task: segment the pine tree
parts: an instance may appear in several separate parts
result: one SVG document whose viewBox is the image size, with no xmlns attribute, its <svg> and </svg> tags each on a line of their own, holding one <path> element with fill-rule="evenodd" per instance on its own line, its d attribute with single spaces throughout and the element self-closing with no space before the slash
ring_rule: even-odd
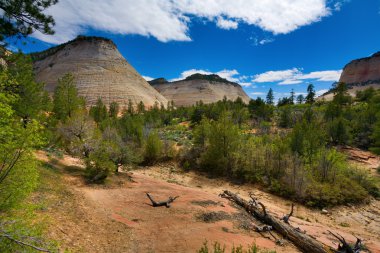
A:
<svg viewBox="0 0 380 253">
<path fill-rule="evenodd" d="M 128 102 L 128 106 L 127 110 L 129 115 L 134 115 L 135 111 L 134 113 L 134 108 L 133 103 L 131 99 L 129 99 Z"/>
<path fill-rule="evenodd" d="M 53 111 L 57 119 L 64 120 L 68 117 L 72 116 L 74 112 L 84 106 L 84 100 L 78 96 L 77 89 L 74 83 L 74 76 L 71 74 L 67 74 L 58 80 L 58 84 L 55 90 L 54 94 Z"/>
<path fill-rule="evenodd" d="M 274 103 L 274 96 L 272 88 L 270 88 L 267 94 L 266 99 L 266 103 L 270 105 L 273 105 Z"/>
<path fill-rule="evenodd" d="M 140 114 L 145 112 L 145 106 L 143 102 L 144 101 L 140 101 L 140 102 L 137 107 L 137 112 Z"/>
<path fill-rule="evenodd" d="M 217 121 L 211 123 L 208 139 L 208 145 L 206 150 L 201 158 L 201 166 L 205 169 L 216 174 L 220 175 L 224 174 L 231 175 L 234 158 L 234 155 L 238 148 L 240 139 L 240 135 L 238 127 L 234 125 L 231 119 L 231 115 L 227 112 L 223 112 Z"/>
<path fill-rule="evenodd" d="M 316 94 L 314 89 L 314 85 L 313 84 L 309 84 L 307 88 L 307 93 L 308 93 L 305 99 L 307 104 L 313 104 L 315 101 L 315 96 Z"/>
<path fill-rule="evenodd" d="M 119 113 L 119 104 L 117 102 L 113 102 L 110 104 L 109 113 L 109 117 L 113 118 L 117 118 L 117 117 Z"/>
<path fill-rule="evenodd" d="M 351 102 L 351 97 L 348 93 L 348 88 L 346 84 L 342 82 L 339 82 L 336 86 L 334 90 L 334 95 L 333 102 L 338 105 L 341 106 L 348 104 Z"/>
<path fill-rule="evenodd" d="M 107 117 L 108 116 L 107 109 L 101 98 L 98 98 L 96 105 L 90 108 L 90 114 L 95 121 L 95 122 L 100 123 L 104 121 Z"/>
<path fill-rule="evenodd" d="M 52 27 L 55 23 L 53 17 L 45 14 L 45 10 L 52 5 L 56 4 L 59 0 L 22 0 L 24 1 L 16 0 L 0 0 L 0 9 L 3 11 L 0 11 L 0 44 L 4 44 L 4 40 L 9 37 L 16 36 L 21 37 L 25 37 L 31 34 L 36 30 L 42 33 L 47 34 L 54 34 Z"/>
<path fill-rule="evenodd" d="M 293 88 L 290 93 L 290 98 L 289 96 L 290 104 L 294 104 L 295 98 L 295 93 Z"/>
<path fill-rule="evenodd" d="M 11 90 L 20 98 L 13 104 L 14 111 L 15 109 L 17 115 L 20 116 L 25 124 L 32 119 L 37 117 L 37 114 L 43 110 L 48 111 L 51 104 L 47 92 L 43 90 L 43 84 L 35 82 L 35 78 L 33 70 L 32 62 L 30 56 L 25 55 L 21 53 L 16 53 L 6 57 L 6 61 L 11 62 L 7 69 L 8 73 L 14 78 L 18 85 L 13 86 Z"/>
<path fill-rule="evenodd" d="M 303 103 L 305 99 L 303 95 L 301 94 L 297 96 L 297 102 L 298 104 L 302 104 Z"/>
</svg>

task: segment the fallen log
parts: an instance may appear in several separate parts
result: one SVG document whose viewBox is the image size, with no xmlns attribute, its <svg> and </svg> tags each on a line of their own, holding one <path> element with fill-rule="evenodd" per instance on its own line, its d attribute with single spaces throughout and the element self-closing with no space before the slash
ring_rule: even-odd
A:
<svg viewBox="0 0 380 253">
<path fill-rule="evenodd" d="M 224 191 L 221 195 L 222 198 L 226 198 L 233 202 L 242 207 L 249 213 L 259 220 L 268 225 L 273 227 L 274 230 L 281 235 L 289 240 L 297 247 L 304 252 L 311 253 L 326 253 L 333 252 L 331 248 L 327 246 L 312 238 L 306 234 L 302 233 L 287 223 L 277 219 L 268 213 L 265 207 L 261 202 L 257 202 L 257 206 L 243 199 L 236 194 L 229 191 Z"/>
<path fill-rule="evenodd" d="M 173 200 L 175 200 L 180 196 L 172 197 L 170 196 L 168 200 L 166 201 L 157 202 L 151 197 L 149 193 L 146 193 L 147 197 L 149 198 L 151 202 L 153 207 L 167 206 L 165 207 L 169 208 L 171 203 L 175 201 Z"/>
</svg>

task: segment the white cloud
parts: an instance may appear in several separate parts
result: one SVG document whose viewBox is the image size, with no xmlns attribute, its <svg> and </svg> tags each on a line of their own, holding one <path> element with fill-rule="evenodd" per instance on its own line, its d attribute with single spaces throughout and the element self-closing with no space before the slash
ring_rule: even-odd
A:
<svg viewBox="0 0 380 253">
<path fill-rule="evenodd" d="M 223 17 L 218 17 L 217 22 L 218 23 L 216 23 L 218 27 L 226 30 L 235 29 L 239 28 L 238 27 L 238 22 L 231 20 L 224 19 Z"/>
<path fill-rule="evenodd" d="M 257 82 L 261 83 L 266 82 L 275 82 L 287 80 L 292 80 L 293 78 L 301 73 L 299 69 L 295 68 L 292 69 L 279 71 L 270 71 L 263 73 L 255 75 L 254 78 L 253 82 Z"/>
<path fill-rule="evenodd" d="M 258 44 L 262 45 L 273 42 L 275 40 L 272 38 L 266 38 L 268 39 L 263 39 L 259 41 L 258 40 Z"/>
<path fill-rule="evenodd" d="M 238 84 L 242 85 L 240 86 L 246 87 L 250 87 L 252 84 L 248 82 L 242 82 Z M 254 88 L 256 87 L 251 87 Z"/>
<path fill-rule="evenodd" d="M 321 71 L 311 72 L 307 74 L 302 75 L 301 77 L 298 77 L 298 79 L 303 79 L 301 80 L 308 79 L 316 79 L 319 81 L 335 81 L 339 80 L 342 70 L 334 70 L 330 71 Z"/>
<path fill-rule="evenodd" d="M 299 84 L 307 80 L 312 80 L 324 82 L 329 82 L 338 81 L 342 72 L 341 70 L 316 71 L 308 73 L 303 73 L 301 68 L 294 68 L 292 69 L 276 71 L 268 71 L 254 76 L 253 82 L 260 83 L 278 82 L 279 85 L 286 85 Z"/>
<path fill-rule="evenodd" d="M 302 83 L 302 81 L 298 80 L 291 79 L 287 79 L 279 83 L 279 85 L 289 85 Z"/>
<path fill-rule="evenodd" d="M 222 29 L 236 29 L 240 23 L 256 26 L 265 31 L 275 34 L 287 34 L 303 26 L 314 23 L 331 14 L 334 5 L 327 0 L 234 0 L 155 0 L 80 0 L 60 0 L 57 4 L 49 8 L 46 12 L 54 16 L 56 23 L 56 35 L 50 36 L 36 32 L 33 36 L 44 41 L 52 43 L 59 43 L 67 41 L 82 33 L 86 33 L 89 29 L 93 29 L 116 34 L 135 34 L 154 37 L 163 42 L 172 41 L 190 41 L 189 32 L 189 25 L 193 19 L 202 18 L 215 23 Z M 267 43 L 263 39 L 261 43 Z"/>
<path fill-rule="evenodd" d="M 266 94 L 264 92 L 253 92 L 249 94 L 257 96 L 264 95 Z"/>
<path fill-rule="evenodd" d="M 141 76 L 147 81 L 155 80 L 154 79 L 154 78 L 147 76 Z"/>
</svg>

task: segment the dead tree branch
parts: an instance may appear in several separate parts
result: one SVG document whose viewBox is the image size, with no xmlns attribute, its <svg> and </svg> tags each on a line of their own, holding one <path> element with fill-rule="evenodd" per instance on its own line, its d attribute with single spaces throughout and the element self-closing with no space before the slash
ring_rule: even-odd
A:
<svg viewBox="0 0 380 253">
<path fill-rule="evenodd" d="M 281 220 L 282 220 L 286 223 L 289 224 L 289 220 L 290 218 L 293 214 L 294 207 L 294 203 L 292 203 L 291 208 L 291 210 L 289 214 L 284 216 Z"/>
<path fill-rule="evenodd" d="M 340 243 L 339 243 L 337 252 L 342 253 L 358 253 L 361 251 L 362 245 L 362 240 L 358 238 L 353 248 L 347 243 L 344 237 L 339 234 L 335 234 L 330 231 L 328 231 L 329 233 L 337 239 L 338 239 Z"/>
<path fill-rule="evenodd" d="M 6 233 L 3 232 L 5 231 L 1 231 L 0 237 L 1 237 L 5 238 L 19 245 L 29 247 L 34 249 L 35 250 L 42 252 L 48 252 L 50 253 L 51 251 L 33 245 L 22 241 L 14 238 L 10 235 Z"/>
<path fill-rule="evenodd" d="M 179 196 L 171 197 L 171 195 L 167 201 L 165 201 L 157 202 L 153 199 L 149 193 L 146 193 L 147 196 L 151 202 L 153 207 L 167 206 L 165 207 L 169 208 L 171 203 L 178 198 L 179 198 Z"/>
<path fill-rule="evenodd" d="M 257 203 L 262 207 L 260 208 L 249 204 L 249 202 L 243 199 L 237 195 L 229 191 L 224 191 L 221 195 L 221 197 L 226 198 L 232 201 L 242 207 L 250 214 L 267 225 L 272 226 L 275 231 L 291 241 L 292 243 L 304 252 L 313 253 L 326 253 L 331 252 L 329 248 L 316 240 L 305 234 L 301 233 L 294 228 L 288 224 L 277 219 L 268 213 L 264 205 L 260 202 Z M 262 211 L 258 210 L 262 208 Z"/>
</svg>

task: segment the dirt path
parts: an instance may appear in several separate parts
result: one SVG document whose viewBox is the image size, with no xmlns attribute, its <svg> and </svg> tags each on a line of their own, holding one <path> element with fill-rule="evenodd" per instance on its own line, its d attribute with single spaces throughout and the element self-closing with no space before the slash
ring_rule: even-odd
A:
<svg viewBox="0 0 380 253">
<path fill-rule="evenodd" d="M 53 237 L 62 241 L 62 248 L 68 248 L 74 252 L 196 252 L 206 239 L 210 242 L 217 241 L 226 245 L 227 249 L 235 245 L 245 246 L 254 242 L 262 248 L 272 249 L 278 252 L 300 252 L 289 243 L 282 247 L 276 245 L 273 240 L 268 239 L 252 231 L 252 224 L 260 225 L 227 201 L 218 197 L 222 190 L 227 189 L 237 192 L 246 197 L 250 191 L 262 200 L 274 215 L 281 216 L 289 211 L 290 202 L 263 192 L 251 186 L 240 186 L 231 185 L 221 180 L 208 179 L 193 173 L 184 173 L 169 165 L 151 167 L 132 172 L 132 182 L 125 179 L 112 187 L 101 187 L 87 186 L 78 175 L 81 165 L 79 161 L 69 157 L 53 162 L 41 152 L 39 158 L 53 164 L 57 168 L 69 172 L 63 174 L 64 182 L 70 190 L 70 196 L 62 200 L 62 206 L 54 209 L 54 220 L 57 225 L 50 228 Z M 319 211 L 296 206 L 295 215 L 291 222 L 326 244 L 336 247 L 334 239 L 327 234 L 327 230 L 338 232 L 353 242 L 355 238 L 352 234 L 364 239 L 366 246 L 374 252 L 380 252 L 380 217 L 379 202 L 375 201 L 368 205 L 360 207 L 343 207 L 331 210 L 332 216 L 322 215 Z M 173 203 L 171 208 L 153 208 L 144 194 L 149 191 L 156 200 L 163 200 L 171 196 L 181 196 Z"/>
</svg>

